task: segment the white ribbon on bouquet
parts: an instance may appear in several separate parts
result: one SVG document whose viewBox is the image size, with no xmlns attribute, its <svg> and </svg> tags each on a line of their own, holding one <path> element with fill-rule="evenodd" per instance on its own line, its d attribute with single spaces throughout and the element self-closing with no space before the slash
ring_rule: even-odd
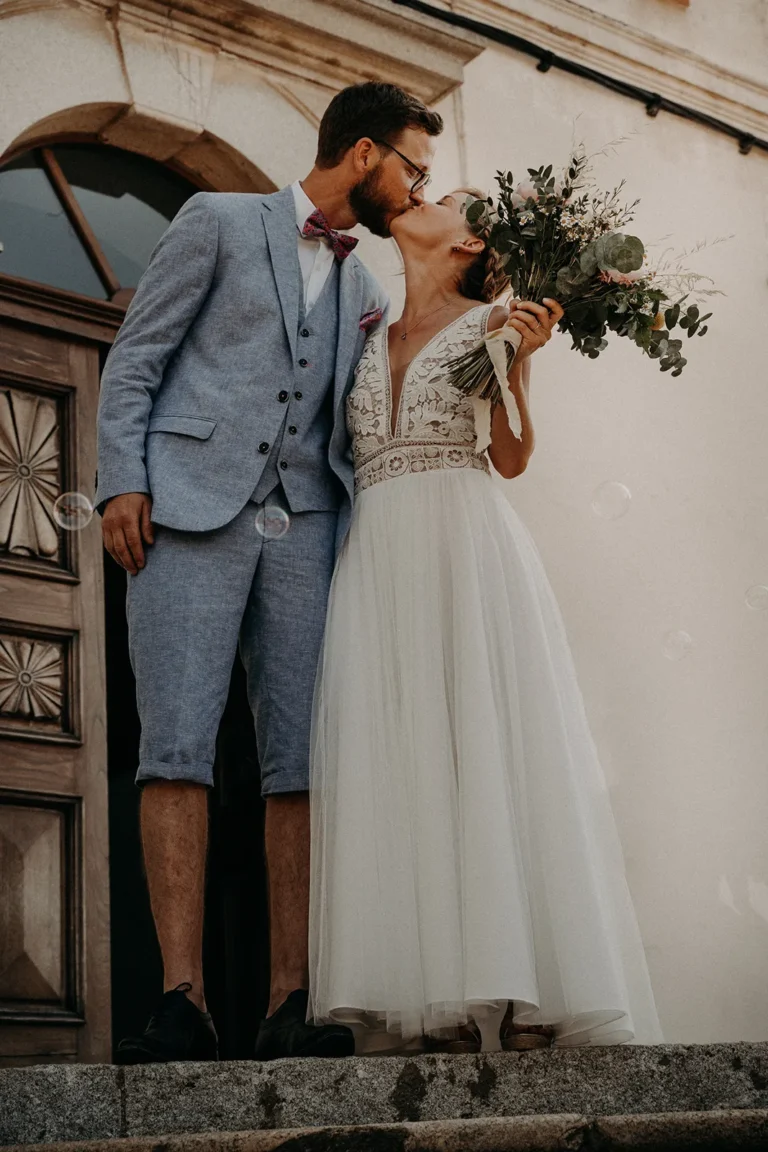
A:
<svg viewBox="0 0 768 1152">
<path fill-rule="evenodd" d="M 511 345 L 516 353 L 522 341 L 522 334 L 508 323 L 484 336 L 484 342 L 498 382 L 511 431 L 517 439 L 522 440 L 522 424 L 519 410 L 515 396 L 508 383 L 507 344 Z M 472 396 L 474 412 L 478 454 L 488 448 L 491 442 L 491 422 L 492 406 L 490 400 Z"/>
</svg>

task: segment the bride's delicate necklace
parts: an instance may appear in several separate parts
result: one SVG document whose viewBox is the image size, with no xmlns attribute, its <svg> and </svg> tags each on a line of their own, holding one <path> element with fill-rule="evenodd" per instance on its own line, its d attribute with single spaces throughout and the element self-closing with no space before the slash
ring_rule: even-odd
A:
<svg viewBox="0 0 768 1152">
<path fill-rule="evenodd" d="M 449 306 L 451 302 L 450 301 L 426 314 L 414 324 L 412 325 L 410 329 L 404 330 L 400 337 L 401 340 L 405 340 L 409 334 L 417 328 L 426 319 Z"/>
</svg>

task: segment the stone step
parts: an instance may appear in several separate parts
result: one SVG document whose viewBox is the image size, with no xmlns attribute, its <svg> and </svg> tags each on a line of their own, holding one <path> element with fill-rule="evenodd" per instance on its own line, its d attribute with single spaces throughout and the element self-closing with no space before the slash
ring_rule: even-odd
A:
<svg viewBox="0 0 768 1152">
<path fill-rule="evenodd" d="M 401 1124 L 271 1130 L 242 1133 L 210 1133 L 10 1146 L 6 1152 L 566 1152 L 670 1152 L 764 1152 L 768 1144 L 768 1110 L 731 1110 L 651 1115 L 597 1117 L 567 1115 L 433 1121 Z"/>
<path fill-rule="evenodd" d="M 411 1057 L 285 1060 L 270 1063 L 236 1062 L 153 1065 L 122 1068 L 104 1065 L 53 1064 L 0 1070 L 0 1145 L 26 1145 L 150 1138 L 147 1149 L 180 1134 L 236 1133 L 277 1137 L 278 1132 L 371 1125 L 396 1126 L 400 1144 L 384 1143 L 381 1148 L 406 1148 L 401 1126 L 420 1122 L 484 1120 L 518 1117 L 556 1118 L 565 1114 L 585 1118 L 768 1110 L 768 1042 L 723 1044 L 598 1047 L 465 1056 L 430 1055 Z M 362 1142 L 355 1147 L 372 1151 L 380 1144 Z M 305 1142 L 285 1147 L 316 1147 Z"/>
</svg>

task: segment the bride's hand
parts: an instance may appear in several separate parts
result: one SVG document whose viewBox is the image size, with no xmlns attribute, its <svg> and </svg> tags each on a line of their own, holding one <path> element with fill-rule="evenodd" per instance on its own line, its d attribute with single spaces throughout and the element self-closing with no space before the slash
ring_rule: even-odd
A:
<svg viewBox="0 0 768 1152">
<path fill-rule="evenodd" d="M 529 301 L 513 301 L 510 307 L 510 316 L 505 325 L 515 328 L 523 337 L 515 358 L 518 363 L 546 344 L 551 337 L 553 328 L 564 315 L 561 305 L 553 299 L 547 297 L 542 305 Z"/>
</svg>

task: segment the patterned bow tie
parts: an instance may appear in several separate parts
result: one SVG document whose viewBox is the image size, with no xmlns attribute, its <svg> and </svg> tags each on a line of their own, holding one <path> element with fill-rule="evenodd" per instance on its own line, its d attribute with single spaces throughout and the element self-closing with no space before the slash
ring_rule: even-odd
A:
<svg viewBox="0 0 768 1152">
<path fill-rule="evenodd" d="M 316 238 L 325 237 L 329 242 L 335 257 L 341 262 L 349 255 L 359 242 L 357 238 L 340 233 L 331 228 L 322 211 L 317 209 L 308 217 L 301 235 L 307 238 Z"/>
</svg>

